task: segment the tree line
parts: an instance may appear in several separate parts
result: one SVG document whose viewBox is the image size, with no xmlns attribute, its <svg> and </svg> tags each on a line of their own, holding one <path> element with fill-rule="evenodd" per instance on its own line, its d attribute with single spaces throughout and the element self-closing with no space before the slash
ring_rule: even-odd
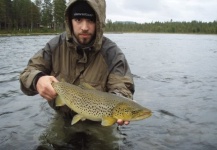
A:
<svg viewBox="0 0 217 150">
<path fill-rule="evenodd" d="M 156 22 L 146 23 L 126 22 L 113 22 L 110 20 L 108 20 L 107 23 L 106 27 L 106 31 L 111 32 L 135 32 L 154 33 L 189 33 L 208 34 L 217 34 L 217 21 L 209 22 L 196 21 L 186 22 L 185 21 L 181 22 L 175 22 L 171 20 L 172 21 L 164 22 Z"/>
<path fill-rule="evenodd" d="M 54 30 L 59 29 L 63 29 L 64 27 L 64 13 L 66 6 L 66 0 L 36 0 L 33 2 L 30 0 L 1 0 L 0 3 L 0 32 L 1 30 L 13 32 L 19 32 L 17 31 L 24 32 L 26 29 L 28 32 L 32 32 L 35 29 L 41 28 L 54 29 Z"/>
<path fill-rule="evenodd" d="M 39 33 L 37 32 L 43 33 L 60 32 L 64 31 L 64 13 L 66 6 L 66 0 L 34 0 L 34 3 L 30 0 L 0 0 L 0 33 L 15 33 L 13 34 L 20 33 Z M 172 20 L 165 22 L 159 22 L 159 21 L 148 23 L 124 22 L 116 21 L 115 23 L 108 19 L 106 23 L 106 27 L 105 32 L 129 32 L 160 33 L 186 33 L 217 34 L 217 21 L 209 22 L 196 21 L 186 22 L 185 21 L 181 22 L 175 22 Z"/>
</svg>

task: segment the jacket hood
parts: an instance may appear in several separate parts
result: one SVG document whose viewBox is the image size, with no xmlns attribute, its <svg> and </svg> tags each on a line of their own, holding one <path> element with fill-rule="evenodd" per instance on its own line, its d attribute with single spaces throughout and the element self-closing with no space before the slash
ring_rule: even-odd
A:
<svg viewBox="0 0 217 150">
<path fill-rule="evenodd" d="M 103 32 L 105 27 L 106 11 L 106 4 L 105 0 L 82 0 L 85 1 L 92 7 L 96 14 L 96 34 L 95 39 L 92 46 L 93 46 L 95 50 L 99 50 L 101 48 L 102 42 Z M 77 1 L 82 1 L 80 0 L 70 0 L 67 5 L 65 12 L 65 25 L 67 36 L 67 40 L 69 41 L 73 41 L 73 37 L 71 23 L 71 19 L 69 13 L 70 15 L 71 6 Z M 76 46 L 75 44 L 74 46 Z"/>
</svg>

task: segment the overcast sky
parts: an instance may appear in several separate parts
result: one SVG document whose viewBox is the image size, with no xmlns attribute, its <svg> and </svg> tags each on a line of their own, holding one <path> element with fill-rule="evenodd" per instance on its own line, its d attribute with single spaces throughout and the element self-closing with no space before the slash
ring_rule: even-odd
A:
<svg viewBox="0 0 217 150">
<path fill-rule="evenodd" d="M 132 21 L 140 23 L 149 22 L 161 21 L 161 22 L 173 20 L 174 21 L 190 21 L 194 20 L 206 22 L 213 22 L 215 19 L 217 22 L 217 0 L 106 0 L 107 6 L 106 14 L 108 19 L 112 20 L 113 22 L 116 21 Z"/>
<path fill-rule="evenodd" d="M 217 0 L 106 0 L 107 6 L 107 19 L 109 19 L 113 21 L 134 21 L 140 23 L 156 21 L 161 21 L 161 22 L 173 20 L 174 21 L 190 21 L 194 20 L 206 22 L 217 20 Z"/>
</svg>

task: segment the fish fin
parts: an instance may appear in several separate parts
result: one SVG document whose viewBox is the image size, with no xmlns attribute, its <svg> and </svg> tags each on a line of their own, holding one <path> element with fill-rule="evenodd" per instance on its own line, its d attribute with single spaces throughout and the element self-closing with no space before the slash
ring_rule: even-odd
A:
<svg viewBox="0 0 217 150">
<path fill-rule="evenodd" d="M 55 101 L 57 107 L 58 106 L 64 106 L 66 104 L 64 102 L 59 95 L 58 95 Z"/>
<path fill-rule="evenodd" d="M 110 126 L 117 122 L 117 119 L 116 119 L 112 117 L 103 117 L 102 120 L 101 125 L 104 126 Z"/>
<path fill-rule="evenodd" d="M 79 121 L 80 120 L 84 121 L 85 119 L 86 121 L 86 118 L 79 114 L 78 114 L 74 116 L 72 120 L 71 125 L 73 125 Z"/>
<path fill-rule="evenodd" d="M 60 82 L 61 81 L 62 82 L 66 82 L 64 78 L 61 78 Z"/>
<path fill-rule="evenodd" d="M 82 81 L 79 85 L 80 88 L 90 90 L 96 90 L 94 87 L 87 83 L 83 82 Z"/>
</svg>

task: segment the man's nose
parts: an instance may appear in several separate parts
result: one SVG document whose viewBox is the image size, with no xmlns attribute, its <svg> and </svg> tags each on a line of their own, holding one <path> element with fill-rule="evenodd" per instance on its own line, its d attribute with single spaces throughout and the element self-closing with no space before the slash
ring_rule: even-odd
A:
<svg viewBox="0 0 217 150">
<path fill-rule="evenodd" d="M 84 20 L 82 23 L 82 25 L 81 29 L 85 31 L 88 30 L 88 22 Z"/>
</svg>

